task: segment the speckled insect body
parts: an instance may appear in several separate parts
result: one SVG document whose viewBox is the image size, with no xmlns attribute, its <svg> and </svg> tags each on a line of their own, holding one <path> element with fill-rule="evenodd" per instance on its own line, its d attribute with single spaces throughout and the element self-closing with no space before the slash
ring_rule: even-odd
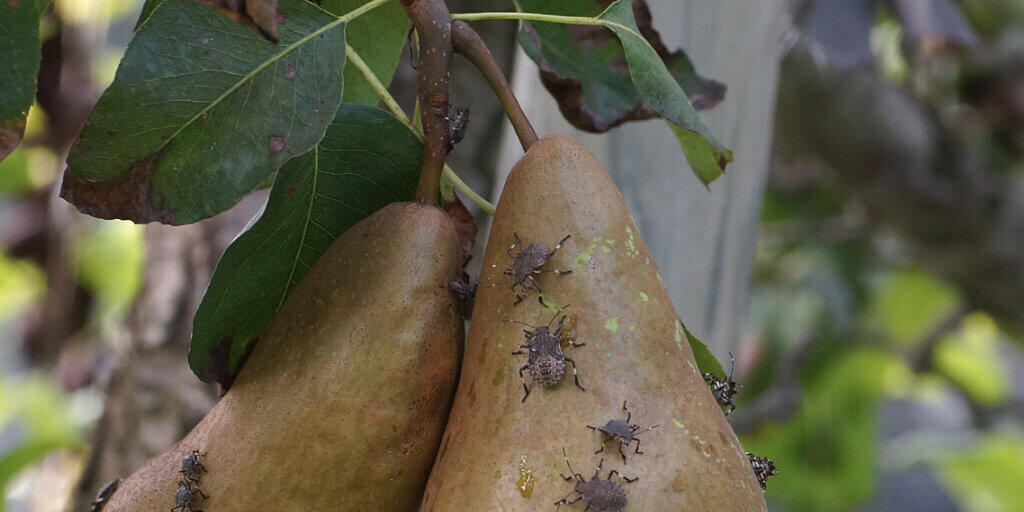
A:
<svg viewBox="0 0 1024 512">
<path fill-rule="evenodd" d="M 460 311 L 465 318 L 470 318 L 474 303 L 478 283 L 471 283 L 470 279 L 464 276 L 459 278 L 453 279 L 447 284 L 447 288 L 456 294 Z"/>
<path fill-rule="evenodd" d="M 513 304 L 517 304 L 523 301 L 527 290 L 535 290 L 538 294 L 538 301 L 545 306 L 542 295 L 542 291 L 534 276 L 543 272 L 551 272 L 557 275 L 569 274 L 573 270 L 544 270 L 540 269 L 562 246 L 572 235 L 567 235 L 552 249 L 543 244 L 530 244 L 514 253 L 513 252 L 522 242 L 518 234 L 514 233 L 514 243 L 508 248 L 507 253 L 513 260 L 503 273 L 513 276 L 512 290 L 517 297 Z M 519 291 L 515 290 L 519 286 Z"/>
<path fill-rule="evenodd" d="M 749 460 L 753 471 L 759 484 L 764 491 L 766 488 L 766 484 L 769 478 L 776 475 L 778 472 L 773 461 L 766 457 L 759 457 L 747 452 L 748 460 Z"/>
<path fill-rule="evenodd" d="M 197 450 L 193 450 L 183 458 L 181 462 L 181 468 L 179 472 L 182 476 L 182 480 L 188 480 L 194 483 L 198 484 L 200 471 L 207 472 L 206 468 L 201 461 L 204 455 Z"/>
<path fill-rule="evenodd" d="M 99 512 L 103 509 L 107 502 L 117 489 L 122 480 L 120 478 L 112 480 L 104 484 L 100 489 L 95 500 L 91 503 L 90 512 Z"/>
<path fill-rule="evenodd" d="M 635 454 L 644 454 L 640 450 L 640 440 L 638 436 L 642 433 L 658 427 L 660 425 L 655 425 L 641 430 L 639 425 L 629 423 L 631 418 L 631 413 L 628 409 L 625 400 L 622 406 L 627 415 L 626 420 L 610 420 L 602 427 L 598 427 L 587 425 L 587 428 L 600 432 L 605 436 L 601 446 L 595 453 L 603 452 L 607 441 L 617 439 L 619 442 L 618 450 L 623 460 L 624 465 L 626 462 L 626 457 L 623 451 L 623 447 L 629 447 L 632 442 L 636 440 Z"/>
<path fill-rule="evenodd" d="M 192 508 L 192 503 L 197 493 L 205 499 L 209 497 L 196 486 L 185 480 L 180 480 L 178 490 L 174 493 L 175 506 L 170 509 L 171 512 L 179 511 L 182 512 L 203 512 L 200 510 Z"/>
<path fill-rule="evenodd" d="M 729 408 L 725 413 L 726 417 L 736 408 L 733 400 L 738 391 L 738 385 L 733 379 L 733 371 L 735 367 L 735 362 L 733 358 L 732 362 L 732 368 L 729 375 L 724 379 L 718 379 L 716 375 L 712 373 L 704 373 L 703 377 L 705 381 L 710 387 L 712 394 L 717 402 L 720 406 Z M 730 358 L 732 359 L 731 353 Z"/>
<path fill-rule="evenodd" d="M 560 320 L 558 329 L 552 334 L 549 325 L 537 327 L 520 322 L 533 330 L 523 330 L 528 343 L 520 345 L 520 349 L 511 353 L 516 355 L 524 353 L 522 349 L 527 349 L 528 358 L 526 364 L 519 368 L 519 375 L 523 379 L 523 372 L 528 370 L 532 383 L 545 387 L 549 387 L 559 383 L 565 374 L 566 362 L 572 364 L 575 385 L 582 390 L 586 390 L 580 384 L 575 361 L 564 355 L 560 336 L 565 315 Z M 528 398 L 531 388 L 526 383 L 524 378 L 523 386 L 524 390 L 523 403 Z M 586 344 L 570 340 L 569 343 L 574 347 L 579 347 Z M 551 321 L 563 310 L 569 306 L 565 306 L 557 312 Z"/>
<path fill-rule="evenodd" d="M 573 471 L 563 448 L 563 454 L 571 475 L 560 475 L 567 481 L 576 480 L 573 491 L 555 503 L 557 511 L 561 505 L 572 505 L 582 500 L 585 504 L 585 511 L 592 508 L 599 512 L 621 512 L 627 504 L 627 494 L 625 488 L 619 483 L 611 479 L 617 475 L 627 483 L 636 482 L 638 478 L 627 478 L 616 470 L 610 470 L 607 478 L 599 478 L 604 459 L 601 459 L 593 477 L 588 480 L 584 479 L 582 475 Z M 574 494 L 578 495 L 571 500 L 567 499 Z"/>
</svg>

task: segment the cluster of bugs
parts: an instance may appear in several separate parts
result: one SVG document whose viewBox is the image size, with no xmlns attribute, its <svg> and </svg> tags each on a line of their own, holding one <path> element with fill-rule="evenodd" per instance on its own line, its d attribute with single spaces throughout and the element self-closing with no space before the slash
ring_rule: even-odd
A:
<svg viewBox="0 0 1024 512">
<path fill-rule="evenodd" d="M 560 382 L 565 373 L 567 362 L 572 364 L 572 368 L 575 384 L 580 390 L 586 390 L 580 383 L 575 361 L 571 358 L 565 356 L 562 349 L 562 343 L 564 339 L 574 347 L 581 347 L 586 343 L 577 343 L 574 336 L 563 335 L 563 325 L 566 315 L 562 315 L 557 329 L 551 333 L 550 325 L 567 306 L 563 306 L 552 318 L 547 325 L 538 327 L 514 320 L 510 322 L 519 323 L 531 329 L 523 332 L 528 343 L 520 345 L 520 349 L 511 353 L 515 355 L 528 354 L 527 361 L 519 370 L 519 374 L 523 380 L 524 395 L 521 402 L 525 402 L 530 392 L 531 387 L 526 384 L 523 372 L 528 370 L 532 383 L 545 387 L 550 387 Z M 527 349 L 526 353 L 521 349 Z"/>
<path fill-rule="evenodd" d="M 767 481 L 771 476 L 775 476 L 778 472 L 773 461 L 766 457 L 759 457 L 747 452 L 747 456 L 753 471 L 762 490 L 765 490 Z"/>
<path fill-rule="evenodd" d="M 649 431 L 661 425 L 655 425 L 642 430 L 639 425 L 630 423 L 631 413 L 627 408 L 627 404 L 624 400 L 622 408 L 626 413 L 626 420 L 609 420 L 603 427 L 598 427 L 587 425 L 587 428 L 600 432 L 603 436 L 601 447 L 593 453 L 600 453 L 604 451 L 607 442 L 613 440 L 618 440 L 618 451 L 622 458 L 624 464 L 627 464 L 626 454 L 622 451 L 624 447 L 628 448 L 634 440 L 636 441 L 635 454 L 644 454 L 640 450 L 640 440 L 638 436 L 642 433 Z"/>
<path fill-rule="evenodd" d="M 525 341 L 512 355 L 527 354 L 527 361 L 517 370 L 523 381 L 523 403 L 529 397 L 532 383 L 547 388 L 559 383 L 566 374 L 566 363 L 571 364 L 575 385 L 582 390 L 575 361 L 563 353 L 563 346 L 581 347 L 586 344 L 577 341 L 577 316 L 561 314 L 570 306 L 566 305 L 559 309 L 545 326 L 535 326 L 516 320 L 507 320 L 524 326 Z M 563 456 L 570 475 L 560 475 L 567 481 L 574 481 L 573 490 L 555 503 L 557 511 L 563 505 L 571 506 L 582 501 L 585 505 L 584 512 L 593 509 L 599 512 L 621 512 L 627 504 L 627 493 L 623 483 L 634 483 L 638 478 L 628 478 L 612 468 L 604 479 L 600 475 L 605 459 L 600 460 L 593 476 L 588 479 L 574 471 L 563 446 Z M 513 277 L 511 288 L 516 297 L 513 306 L 524 301 L 529 291 L 535 291 L 542 306 L 546 307 L 541 289 L 535 276 L 546 271 L 563 276 L 573 271 L 542 268 L 572 235 L 568 234 L 552 248 L 542 244 L 529 244 L 517 250 L 524 243 L 517 233 L 513 233 L 514 240 L 506 252 L 513 262 L 502 272 Z M 594 453 L 603 453 L 609 441 L 615 441 L 624 465 L 628 463 L 625 451 L 635 443 L 634 454 L 642 455 L 640 435 L 661 426 L 655 425 L 645 428 L 631 422 L 632 414 L 625 400 L 622 405 L 626 419 L 610 419 L 602 426 L 585 425 L 590 429 L 601 434 L 601 445 Z M 712 373 L 704 373 L 703 377 L 718 404 L 729 409 L 724 412 L 727 417 L 735 408 L 733 401 L 739 387 L 733 379 L 735 364 L 734 358 L 729 375 L 721 379 Z M 778 472 L 770 459 L 748 455 L 751 467 L 761 487 L 765 489 L 767 479 Z M 448 286 L 463 302 L 473 300 L 477 288 L 464 279 L 451 281 Z M 527 384 L 524 372 L 529 372 L 531 385 Z M 558 319 L 557 327 L 552 330 L 554 319 Z M 623 484 L 613 478 L 618 477 Z"/>
<path fill-rule="evenodd" d="M 733 372 L 735 368 L 735 361 L 730 352 L 730 358 L 732 362 L 732 367 L 728 376 L 723 379 L 718 379 L 716 375 L 709 372 L 703 374 L 703 378 L 710 388 L 713 396 L 721 407 L 729 407 L 725 414 L 727 417 L 736 408 L 733 400 L 738 391 L 738 385 L 733 379 Z"/>
<path fill-rule="evenodd" d="M 575 481 L 573 490 L 559 501 L 555 502 L 557 511 L 563 504 L 572 505 L 582 500 L 585 504 L 584 512 L 591 508 L 599 512 L 621 512 L 627 504 L 627 494 L 623 485 L 611 478 L 617 476 L 627 483 L 633 483 L 640 477 L 628 478 L 614 469 L 610 470 L 606 478 L 600 478 L 600 472 L 605 459 L 601 459 L 594 474 L 590 479 L 586 479 L 580 474 L 573 470 L 563 447 L 563 455 L 570 474 L 560 476 L 567 481 Z M 576 495 L 571 501 L 568 497 Z"/>
<path fill-rule="evenodd" d="M 204 499 L 209 497 L 199 488 L 201 473 L 208 472 L 201 460 L 204 455 L 197 450 L 193 450 L 181 460 L 179 487 L 174 494 L 175 506 L 171 508 L 171 512 L 177 511 L 184 512 L 203 512 L 200 510 L 194 509 L 192 504 L 195 499 L 197 494 Z"/>
<path fill-rule="evenodd" d="M 119 478 L 110 481 L 101 486 L 96 498 L 90 503 L 90 512 L 100 512 L 117 489 L 122 480 Z"/>
</svg>

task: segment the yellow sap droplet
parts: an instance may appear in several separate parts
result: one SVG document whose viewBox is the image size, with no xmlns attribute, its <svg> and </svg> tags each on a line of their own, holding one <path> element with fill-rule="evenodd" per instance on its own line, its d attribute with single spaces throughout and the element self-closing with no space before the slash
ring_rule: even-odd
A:
<svg viewBox="0 0 1024 512">
<path fill-rule="evenodd" d="M 530 498 L 537 478 L 533 477 L 532 470 L 526 466 L 527 458 L 524 454 L 520 460 L 519 471 L 520 476 L 517 482 L 516 487 L 522 496 L 526 498 Z"/>
</svg>

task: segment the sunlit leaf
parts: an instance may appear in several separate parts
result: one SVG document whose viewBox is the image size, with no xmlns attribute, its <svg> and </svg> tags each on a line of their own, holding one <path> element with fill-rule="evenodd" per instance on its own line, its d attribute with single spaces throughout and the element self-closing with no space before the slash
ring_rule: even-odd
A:
<svg viewBox="0 0 1024 512">
<path fill-rule="evenodd" d="M 1019 512 L 1024 501 L 1024 467 L 1021 463 L 1024 458 L 1024 438 L 1018 430 L 1002 433 L 993 433 L 984 436 L 965 449 L 951 455 L 940 468 L 941 474 L 966 512 Z"/>
</svg>

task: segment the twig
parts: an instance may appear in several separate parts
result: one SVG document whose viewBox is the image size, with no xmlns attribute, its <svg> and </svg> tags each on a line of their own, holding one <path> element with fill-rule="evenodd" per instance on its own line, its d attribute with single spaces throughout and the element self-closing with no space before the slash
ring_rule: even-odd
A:
<svg viewBox="0 0 1024 512">
<path fill-rule="evenodd" d="M 349 60 L 361 73 L 396 118 L 408 127 L 422 141 L 423 135 L 422 129 L 410 120 L 384 85 L 354 49 L 346 44 L 346 54 Z M 496 207 L 478 194 L 459 178 L 449 166 L 445 163 L 442 177 L 453 185 L 455 189 L 459 191 L 486 213 L 493 215 Z"/>
<path fill-rule="evenodd" d="M 520 141 L 524 151 L 528 150 L 538 139 L 537 135 L 521 107 L 513 92 L 511 87 L 491 53 L 476 31 L 463 21 L 453 21 L 452 26 L 452 41 L 455 51 L 468 59 L 478 70 L 491 87 L 501 103 Z"/>
<path fill-rule="evenodd" d="M 421 177 L 415 196 L 416 200 L 427 203 L 434 203 L 438 195 L 441 178 L 450 140 L 448 115 L 450 74 L 452 50 L 451 41 L 451 17 L 443 0 L 401 0 L 402 6 L 417 32 L 420 45 L 417 69 L 417 88 L 419 100 L 423 107 L 424 152 Z"/>
</svg>

